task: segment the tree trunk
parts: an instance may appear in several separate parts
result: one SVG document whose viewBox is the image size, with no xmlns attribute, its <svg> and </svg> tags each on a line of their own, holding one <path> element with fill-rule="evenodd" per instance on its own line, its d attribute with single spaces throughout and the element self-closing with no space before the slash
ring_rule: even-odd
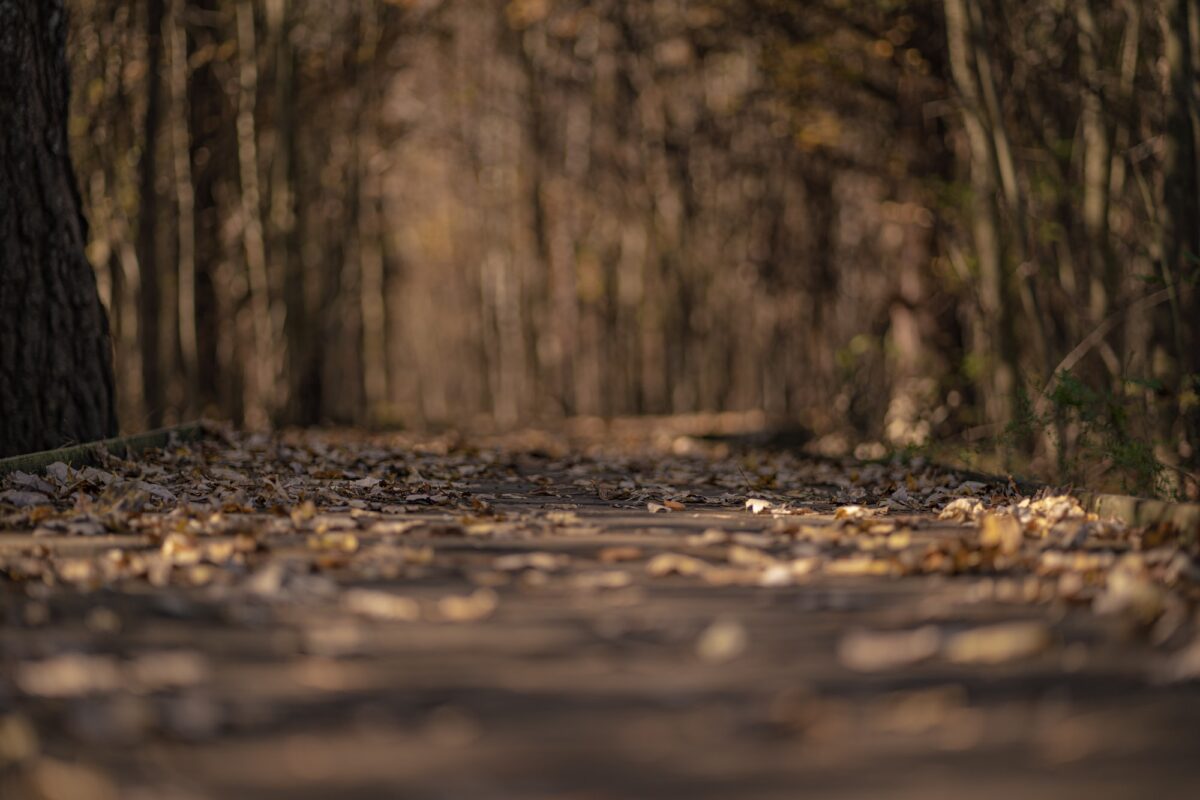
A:
<svg viewBox="0 0 1200 800">
<path fill-rule="evenodd" d="M 1003 226 L 997 197 L 1002 196 L 1015 206 L 1016 188 L 1007 157 L 1007 143 L 1000 148 L 1005 157 L 998 157 L 997 143 L 1008 141 L 988 129 L 989 117 L 980 84 L 976 46 L 980 40 L 972 26 L 973 0 L 944 0 L 948 57 L 951 76 L 958 91 L 969 148 L 970 179 L 972 192 L 971 225 L 979 272 L 978 327 L 973 336 L 972 349 L 984 361 L 978 378 L 988 422 L 1002 426 L 1012 418 L 1016 385 L 1015 333 Z"/>
<path fill-rule="evenodd" d="M 139 181 L 140 206 L 138 216 L 138 259 L 140 280 L 138 325 L 141 341 L 143 403 L 146 424 L 153 429 L 162 425 L 164 394 L 164 376 L 161 369 L 160 344 L 161 270 L 158 245 L 157 149 L 161 117 L 161 70 L 163 49 L 162 34 L 165 11 L 164 0 L 148 0 L 146 29 L 147 47 L 147 102 L 143 128 L 143 137 Z"/>
<path fill-rule="evenodd" d="M 111 352 L 107 319 L 97 293 L 95 276 L 85 256 L 86 226 L 67 146 L 68 76 L 65 54 L 67 26 L 63 0 L 0 0 L 0 456 L 56 447 L 69 442 L 103 438 L 116 433 Z"/>
<path fill-rule="evenodd" d="M 1172 292 L 1171 303 L 1175 347 L 1179 360 L 1176 372 L 1176 390 L 1187 449 L 1185 462 L 1192 466 L 1200 462 L 1200 405 L 1195 398 L 1200 385 L 1200 357 L 1195 329 L 1197 293 L 1194 284 L 1200 252 L 1200 228 L 1195 224 L 1200 212 L 1200 149 L 1197 144 L 1200 131 L 1193 64 L 1192 24 L 1200 14 L 1196 0 L 1168 0 L 1165 8 L 1166 58 L 1168 69 L 1168 130 L 1165 138 L 1164 173 L 1163 278 Z"/>
<path fill-rule="evenodd" d="M 276 408 L 274 396 L 277 365 L 271 291 L 266 254 L 259 174 L 258 138 L 256 112 L 259 82 L 257 38 L 254 5 L 249 2 L 239 2 L 236 9 L 239 72 L 236 123 L 244 250 L 254 335 L 253 353 L 246 367 L 246 415 L 248 424 L 257 428 L 269 426 Z"/>
<path fill-rule="evenodd" d="M 176 264 L 176 317 L 183 395 L 182 412 L 189 417 L 199 405 L 196 397 L 199 380 L 197 374 L 198 352 L 196 316 L 196 279 L 195 198 L 191 162 L 191 139 L 189 117 L 188 85 L 189 77 L 186 23 L 187 0 L 172 0 L 168 26 L 170 55 L 170 132 L 177 229 Z"/>
</svg>

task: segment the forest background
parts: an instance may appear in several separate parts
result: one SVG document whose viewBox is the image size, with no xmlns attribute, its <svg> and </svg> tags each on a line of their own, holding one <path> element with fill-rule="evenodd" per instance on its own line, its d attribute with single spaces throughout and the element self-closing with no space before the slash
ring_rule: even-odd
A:
<svg viewBox="0 0 1200 800">
<path fill-rule="evenodd" d="M 1129 491 L 1196 497 L 1200 446 L 1200 223 L 1200 11 L 1197 0 L 361 0 L 73 0 L 71 145 L 90 228 L 88 250 L 112 326 L 122 428 L 129 432 L 208 414 L 245 425 L 512 426 L 576 417 L 742 412 L 771 426 L 805 427 L 817 451 L 877 456 L 896 449 Z"/>
</svg>

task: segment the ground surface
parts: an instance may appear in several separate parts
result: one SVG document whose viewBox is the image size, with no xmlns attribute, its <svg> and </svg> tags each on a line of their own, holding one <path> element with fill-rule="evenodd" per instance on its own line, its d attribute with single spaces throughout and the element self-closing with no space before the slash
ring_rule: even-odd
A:
<svg viewBox="0 0 1200 800">
<path fill-rule="evenodd" d="M 388 798 L 1200 797 L 1200 646 L 1194 632 L 1200 574 L 1193 537 L 1090 520 L 1067 499 L 1021 500 L 1008 486 L 979 484 L 917 465 L 846 465 L 717 444 L 680 435 L 666 423 L 491 439 L 364 437 L 325 434 L 219 438 L 100 468 L 0 477 L 0 798 Z"/>
</svg>

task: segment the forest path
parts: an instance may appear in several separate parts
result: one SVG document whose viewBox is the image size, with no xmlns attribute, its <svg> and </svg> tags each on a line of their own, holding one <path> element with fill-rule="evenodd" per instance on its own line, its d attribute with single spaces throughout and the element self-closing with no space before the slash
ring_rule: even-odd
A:
<svg viewBox="0 0 1200 800">
<path fill-rule="evenodd" d="M 1192 797 L 1199 789 L 1200 641 L 1194 637 L 1199 572 L 1194 540 L 1090 519 L 1066 498 L 1021 503 L 1007 491 L 918 465 L 854 465 L 758 451 L 734 452 L 687 436 L 616 435 L 540 435 L 470 439 L 299 433 L 274 438 L 231 435 L 92 469 L 9 475 L 0 486 L 0 796 L 6 798 L 492 798 L 1079 797 Z"/>
</svg>

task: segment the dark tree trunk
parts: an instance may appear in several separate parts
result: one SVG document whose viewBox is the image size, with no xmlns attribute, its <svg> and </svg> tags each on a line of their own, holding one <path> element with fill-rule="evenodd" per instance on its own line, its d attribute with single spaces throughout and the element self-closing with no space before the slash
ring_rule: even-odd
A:
<svg viewBox="0 0 1200 800">
<path fill-rule="evenodd" d="M 141 201 L 138 218 L 139 231 L 138 252 L 140 285 L 139 300 L 139 333 L 141 341 L 143 402 L 149 427 L 160 427 L 163 417 L 164 377 L 161 370 L 159 309 L 162 302 L 158 240 L 157 154 L 161 112 L 162 29 L 165 12 L 164 0 L 147 0 L 147 103 L 143 129 L 143 142 L 139 177 Z"/>
<path fill-rule="evenodd" d="M 1175 349 L 1179 356 L 1176 391 L 1181 400 L 1181 419 L 1190 454 L 1185 460 L 1190 467 L 1200 464 L 1200 408 L 1181 399 L 1200 388 L 1200 343 L 1196 323 L 1198 258 L 1200 254 L 1200 164 L 1200 119 L 1195 82 L 1193 29 L 1200 11 L 1196 0 L 1168 0 L 1165 10 L 1166 58 L 1168 69 L 1168 127 L 1165 138 L 1163 239 L 1164 279 L 1172 287 L 1171 314 Z"/>
<path fill-rule="evenodd" d="M 236 155 L 229 134 L 231 116 L 223 88 L 210 59 L 205 59 L 189 69 L 186 89 L 189 118 L 191 172 L 193 181 L 194 291 L 197 357 L 197 376 L 223 375 L 223 381 L 199 380 L 194 388 L 196 405 L 201 408 L 220 407 L 230 418 L 241 419 L 239 382 L 231 364 L 223 361 L 220 352 L 221 324 L 233 324 L 231 310 L 222 307 L 217 266 L 225 257 L 221 243 L 221 209 L 218 204 L 218 183 L 221 165 Z M 211 18 L 218 13 L 216 0 L 184 0 L 182 11 L 187 31 L 187 50 L 189 61 L 207 47 L 215 47 L 214 32 L 194 20 Z"/>
<path fill-rule="evenodd" d="M 0 456 L 56 447 L 72 441 L 86 441 L 116 434 L 110 340 L 106 316 L 98 297 L 94 274 L 85 256 L 86 226 L 67 146 L 68 74 L 65 56 L 67 29 L 63 0 L 0 0 Z"/>
</svg>

